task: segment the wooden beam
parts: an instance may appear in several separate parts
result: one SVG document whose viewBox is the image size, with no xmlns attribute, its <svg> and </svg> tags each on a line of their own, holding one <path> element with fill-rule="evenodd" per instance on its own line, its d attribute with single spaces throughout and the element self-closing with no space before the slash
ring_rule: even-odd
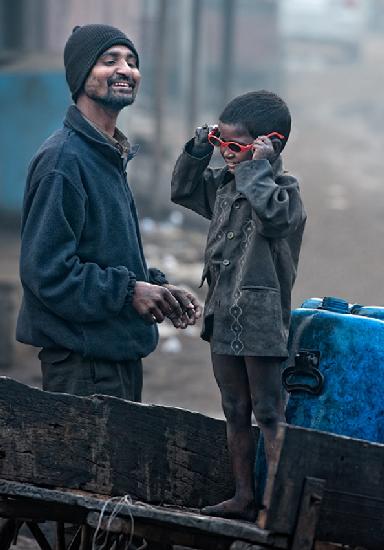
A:
<svg viewBox="0 0 384 550">
<path fill-rule="evenodd" d="M 0 477 L 50 487 L 74 488 L 107 495 L 129 495 L 134 499 L 154 503 L 163 503 L 198 508 L 231 497 L 234 489 L 226 442 L 225 422 L 183 409 L 134 403 L 113 397 L 97 396 L 86 398 L 56 393 L 44 392 L 1 376 L 0 381 Z M 258 433 L 255 428 L 255 445 Z"/>
<path fill-rule="evenodd" d="M 81 537 L 81 542 L 80 549 L 83 550 L 91 550 L 92 544 L 92 539 L 93 531 L 88 525 L 84 525 L 82 526 Z"/>
<path fill-rule="evenodd" d="M 255 545 L 248 543 L 247 543 L 240 541 L 236 541 L 230 545 L 230 550 L 266 550 L 264 546 Z"/>
<path fill-rule="evenodd" d="M 66 550 L 66 539 L 65 534 L 64 523 L 61 521 L 56 521 L 56 549 L 54 550 Z"/>
<path fill-rule="evenodd" d="M 0 518 L 17 518 L 26 521 L 32 521 L 36 523 L 41 523 L 45 521 L 60 521 L 70 523 L 75 519 L 81 524 L 85 519 L 82 514 L 82 509 L 74 504 L 69 511 L 68 507 L 60 503 L 51 503 L 39 502 L 37 507 L 36 503 L 28 499 L 16 499 L 13 498 L 9 499 L 0 500 Z"/>
<path fill-rule="evenodd" d="M 38 543 L 41 550 L 53 550 L 51 546 L 43 533 L 38 525 L 34 522 L 26 522 L 26 524 L 34 537 L 37 543 Z M 56 550 L 63 550 L 63 547 L 59 546 Z"/>
<path fill-rule="evenodd" d="M 6 519 L 0 518 L 0 548 L 3 550 L 8 550 L 13 542 L 14 537 L 17 530 L 17 523 L 14 518 L 10 519 Z"/>
<path fill-rule="evenodd" d="M 191 510 L 160 506 L 148 505 L 141 503 L 123 504 L 118 512 L 118 520 L 129 526 L 131 518 L 134 517 L 135 526 L 148 530 L 164 528 L 164 532 L 175 533 L 181 532 L 193 534 L 201 541 L 206 541 L 207 545 L 214 541 L 225 540 L 228 545 L 236 540 L 240 540 L 255 544 L 270 546 L 284 550 L 288 547 L 288 538 L 259 528 L 256 524 L 248 522 L 203 516 Z M 104 497 L 81 492 L 48 489 L 22 483 L 0 480 L 0 496 L 29 501 L 31 507 L 38 509 L 41 504 L 51 505 L 53 510 L 59 505 L 66 508 L 68 520 L 74 523 L 86 523 L 88 517 L 88 522 L 95 526 L 102 511 L 104 519 L 116 512 L 116 505 L 120 499 L 109 500 Z M 94 512 L 98 515 L 88 515 Z"/>
<path fill-rule="evenodd" d="M 298 517 L 292 544 L 291 550 L 312 550 L 314 543 L 316 530 L 320 514 L 320 505 L 323 498 L 325 482 L 324 480 L 309 477 L 305 479 Z"/>
<path fill-rule="evenodd" d="M 367 546 L 371 550 L 382 550 L 384 546 L 384 445 L 323 432 L 281 424 L 278 435 L 279 452 L 276 463 L 272 464 L 266 488 L 264 500 L 267 508 L 260 516 L 259 526 L 280 533 L 293 533 L 300 504 L 302 487 L 306 477 L 313 477 L 325 480 L 324 493 L 316 535 L 316 540 L 338 542 L 344 544 Z"/>
<path fill-rule="evenodd" d="M 114 533 L 122 533 L 128 536 L 132 534 L 143 537 L 150 543 L 158 543 L 188 547 L 204 550 L 227 550 L 229 545 L 228 537 L 217 535 L 213 536 L 203 532 L 197 533 L 182 526 L 174 526 L 171 530 L 168 525 L 161 524 L 142 522 L 140 520 L 132 521 L 118 517 L 111 519 L 107 517 L 100 520 L 100 514 L 95 512 L 90 512 L 87 519 L 87 524 L 95 529 L 99 526 L 100 529 Z"/>
</svg>

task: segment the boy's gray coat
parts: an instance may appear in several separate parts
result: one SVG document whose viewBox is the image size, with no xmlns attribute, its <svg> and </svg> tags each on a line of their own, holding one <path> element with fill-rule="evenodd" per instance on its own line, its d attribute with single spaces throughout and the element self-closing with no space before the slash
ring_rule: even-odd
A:
<svg viewBox="0 0 384 550">
<path fill-rule="evenodd" d="M 208 167 L 211 155 L 197 158 L 189 154 L 190 142 L 177 160 L 172 179 L 172 201 L 186 207 L 211 220 L 206 246 L 203 279 L 207 280 L 209 287 L 205 305 L 202 337 L 209 340 L 211 323 L 214 318 L 211 342 L 212 350 L 218 354 L 267 356 L 287 357 L 287 343 L 291 306 L 291 292 L 295 279 L 306 216 L 301 199 L 297 180 L 283 171 L 280 156 L 272 166 L 267 160 L 256 160 L 244 161 L 236 167 L 234 177 L 226 168 L 214 169 Z"/>
</svg>

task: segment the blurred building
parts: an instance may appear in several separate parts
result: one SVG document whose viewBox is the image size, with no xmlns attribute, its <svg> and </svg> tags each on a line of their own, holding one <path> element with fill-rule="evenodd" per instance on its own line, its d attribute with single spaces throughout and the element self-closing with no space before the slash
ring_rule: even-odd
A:
<svg viewBox="0 0 384 550">
<path fill-rule="evenodd" d="M 236 94 L 263 87 L 273 89 L 282 85 L 277 20 L 277 0 L 144 0 L 11 0 L 0 0 L 0 97 L 3 126 L 0 145 L 0 211 L 19 214 L 27 167 L 30 159 L 43 140 L 55 129 L 60 126 L 70 99 L 63 72 L 62 53 L 65 42 L 74 25 L 98 22 L 114 25 L 125 31 L 134 41 L 141 58 L 142 85 L 135 108 L 126 110 L 120 120 L 120 127 L 128 133 L 130 140 L 141 144 L 141 154 L 135 161 L 135 173 L 139 195 L 147 196 L 149 190 L 159 211 L 169 198 L 162 191 L 168 185 L 170 168 L 182 143 L 198 123 L 215 120 L 228 99 Z"/>
</svg>

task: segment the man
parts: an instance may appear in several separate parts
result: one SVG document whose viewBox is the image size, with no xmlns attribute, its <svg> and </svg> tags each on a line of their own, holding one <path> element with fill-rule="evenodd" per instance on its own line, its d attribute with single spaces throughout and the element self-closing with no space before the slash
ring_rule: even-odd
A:
<svg viewBox="0 0 384 550">
<path fill-rule="evenodd" d="M 161 271 L 147 268 L 143 252 L 134 199 L 126 179 L 126 164 L 137 152 L 115 125 L 120 110 L 134 102 L 140 84 L 139 57 L 132 41 L 121 31 L 111 26 L 94 24 L 75 28 L 64 49 L 66 77 L 75 105 L 69 107 L 63 126 L 42 145 L 30 165 L 23 204 L 20 272 L 24 293 L 17 325 L 17 340 L 43 349 L 39 353 L 42 369 L 43 389 L 80 395 L 99 393 L 140 401 L 142 386 L 142 358 L 154 350 L 158 340 L 157 324 L 168 317 L 178 329 L 194 323 L 201 314 L 199 302 L 188 292 L 170 285 Z"/>
</svg>

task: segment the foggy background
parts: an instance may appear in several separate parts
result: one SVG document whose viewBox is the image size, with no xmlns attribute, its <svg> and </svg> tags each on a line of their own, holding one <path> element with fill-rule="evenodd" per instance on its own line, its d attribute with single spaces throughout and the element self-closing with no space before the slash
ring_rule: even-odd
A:
<svg viewBox="0 0 384 550">
<path fill-rule="evenodd" d="M 140 143 L 140 154 L 129 164 L 128 177 L 137 201 L 148 263 L 164 270 L 171 281 L 192 288 L 203 302 L 205 290 L 199 288 L 207 224 L 203 219 L 169 203 L 171 170 L 184 142 L 191 137 L 196 124 L 215 123 L 225 103 L 236 95 L 265 87 L 278 93 L 289 103 L 294 126 L 284 154 L 285 168 L 298 177 L 308 217 L 297 282 L 293 293 L 293 307 L 314 296 L 339 296 L 353 303 L 383 305 L 382 266 L 384 227 L 383 204 L 384 128 L 384 1 L 378 0 L 4 0 L 0 1 L 0 103 L 2 123 L 0 153 L 0 373 L 35 386 L 41 385 L 37 350 L 14 342 L 14 324 L 20 297 L 20 286 L 18 278 L 19 220 L 25 177 L 29 160 L 45 138 L 61 124 L 70 101 L 63 70 L 62 51 L 66 40 L 75 24 L 106 23 L 120 27 L 132 39 L 140 55 L 141 87 L 135 104 L 121 113 L 119 126 L 132 143 Z M 199 326 L 180 333 L 165 323 L 160 326 L 161 340 L 158 349 L 145 361 L 144 400 L 198 410 L 216 416 L 221 416 L 220 400 L 211 371 L 208 345 L 199 339 Z"/>
</svg>

